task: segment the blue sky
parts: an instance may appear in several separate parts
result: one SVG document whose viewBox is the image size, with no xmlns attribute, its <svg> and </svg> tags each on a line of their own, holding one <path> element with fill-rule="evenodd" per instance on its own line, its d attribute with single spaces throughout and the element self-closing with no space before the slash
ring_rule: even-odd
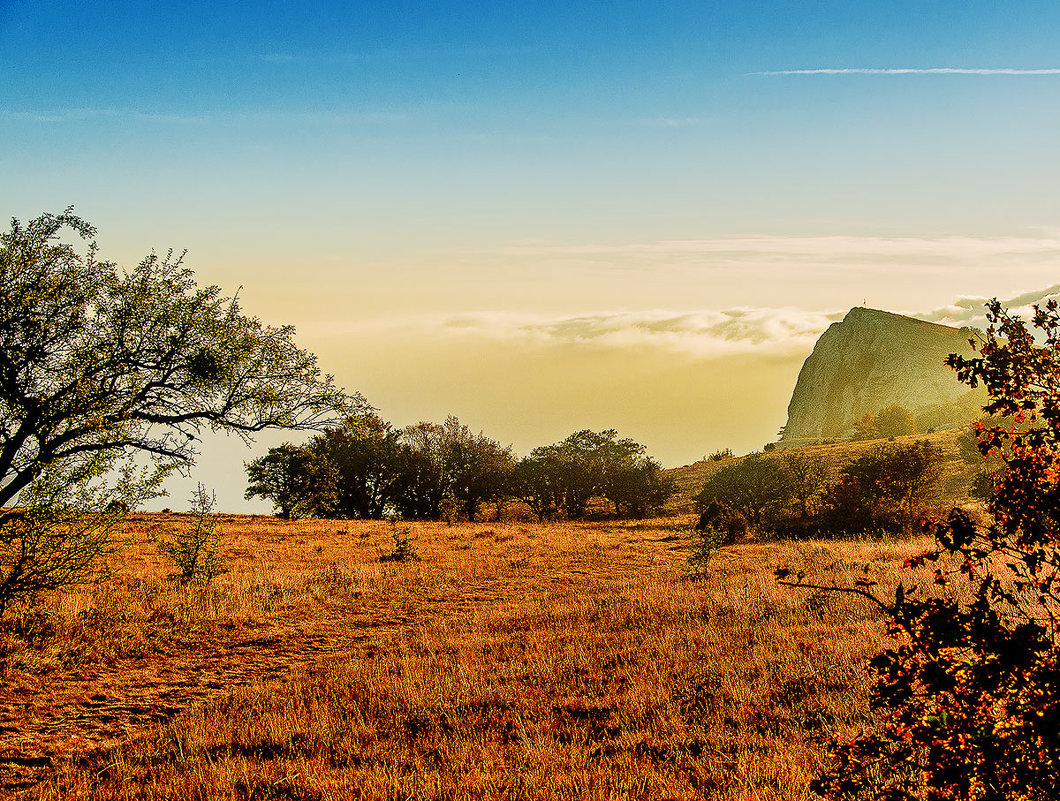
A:
<svg viewBox="0 0 1060 801">
<path fill-rule="evenodd" d="M 584 427 L 618 427 L 673 465 L 719 447 L 758 448 L 781 426 L 792 381 L 820 326 L 857 303 L 930 316 L 963 297 L 1011 297 L 1053 286 L 1060 271 L 1060 53 L 1060 6 L 1053 2 L 828 2 L 248 3 L 0 2 L 0 212 L 23 219 L 70 206 L 98 226 L 103 255 L 130 264 L 152 249 L 186 248 L 201 281 L 239 292 L 246 308 L 269 321 L 294 323 L 324 366 L 400 424 L 453 414 L 524 451 Z M 767 398 L 734 423 L 726 399 L 750 392 Z M 607 335 L 559 337 L 589 318 Z M 742 373 L 726 361 L 746 345 Z M 518 381 L 495 380 L 518 364 Z"/>
</svg>

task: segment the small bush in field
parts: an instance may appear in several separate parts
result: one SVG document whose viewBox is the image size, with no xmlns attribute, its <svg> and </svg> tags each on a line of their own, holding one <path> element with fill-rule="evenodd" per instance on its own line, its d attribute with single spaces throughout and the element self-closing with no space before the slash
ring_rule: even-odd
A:
<svg viewBox="0 0 1060 801">
<path fill-rule="evenodd" d="M 199 485 L 191 498 L 192 524 L 190 528 L 179 530 L 169 538 L 159 543 L 159 549 L 172 560 L 178 571 L 169 577 L 183 585 L 194 583 L 207 585 L 216 577 L 227 572 L 223 556 L 219 553 L 220 536 L 216 529 L 216 519 L 212 512 L 217 500 L 213 494 L 209 494 L 203 486 Z"/>
<path fill-rule="evenodd" d="M 731 544 L 729 533 L 722 529 L 708 526 L 702 529 L 697 527 L 690 532 L 691 540 L 691 550 L 686 561 L 685 570 L 690 579 L 705 579 L 708 573 L 709 565 L 712 559 L 721 548 Z"/>
<path fill-rule="evenodd" d="M 907 444 L 888 446 L 875 452 L 865 454 L 855 459 L 842 470 L 838 480 L 823 494 L 822 505 L 826 527 L 849 534 L 880 532 L 901 533 L 915 530 L 923 508 L 938 498 L 943 471 L 941 450 L 925 440 Z"/>
<path fill-rule="evenodd" d="M 381 561 L 394 561 L 399 562 L 418 561 L 419 557 L 415 550 L 413 539 L 410 526 L 398 526 L 396 518 L 390 518 L 391 536 L 394 542 L 393 551 L 383 556 Z"/>
</svg>

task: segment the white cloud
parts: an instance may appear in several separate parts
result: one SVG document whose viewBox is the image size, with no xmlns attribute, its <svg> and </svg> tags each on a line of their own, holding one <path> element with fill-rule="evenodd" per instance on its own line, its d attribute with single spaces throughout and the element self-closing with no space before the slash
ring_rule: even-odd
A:
<svg viewBox="0 0 1060 801">
<path fill-rule="evenodd" d="M 1026 69 L 998 68 L 827 68 L 763 71 L 746 73 L 753 76 L 810 75 L 997 75 L 1014 76 L 1037 75 L 1060 75 L 1060 68 Z"/>
<path fill-rule="evenodd" d="M 707 360 L 751 353 L 786 358 L 809 354 L 820 335 L 833 323 L 842 319 L 849 309 L 813 310 L 790 307 L 759 307 L 745 306 L 719 310 L 684 310 L 662 309 L 588 311 L 578 314 L 555 314 L 501 311 L 480 311 L 457 314 L 420 314 L 364 321 L 304 322 L 299 329 L 308 336 L 371 342 L 405 343 L 423 349 L 469 349 L 491 345 L 514 348 L 519 351 L 539 351 L 560 348 L 594 351 L 632 351 Z M 962 297 L 949 304 L 928 311 L 885 309 L 927 321 L 953 326 L 986 327 L 985 297 Z M 1003 307 L 1029 318 L 1032 305 L 1060 295 L 1060 284 L 1001 300 Z"/>
<path fill-rule="evenodd" d="M 827 325 L 842 318 L 846 311 L 825 312 L 788 308 L 758 308 L 748 307 L 714 311 L 639 310 L 635 311 L 601 311 L 575 315 L 555 315 L 506 312 L 478 312 L 455 315 L 427 315 L 358 324 L 340 324 L 325 331 L 329 336 L 381 338 L 403 337 L 426 343 L 430 346 L 476 342 L 527 348 L 570 347 L 601 350 L 620 349 L 652 350 L 709 359 L 756 351 L 780 356 L 809 351 Z M 315 326 L 309 333 L 326 333 Z"/>
<path fill-rule="evenodd" d="M 953 326 L 973 326 L 983 328 L 987 325 L 985 303 L 990 299 L 982 297 L 969 297 L 959 299 L 952 304 L 924 314 L 912 314 L 921 319 Z M 1060 283 L 1040 290 L 1025 292 L 1008 299 L 1001 299 L 1002 307 L 1027 319 L 1033 315 L 1033 306 L 1044 302 L 1051 298 L 1060 298 Z"/>
</svg>

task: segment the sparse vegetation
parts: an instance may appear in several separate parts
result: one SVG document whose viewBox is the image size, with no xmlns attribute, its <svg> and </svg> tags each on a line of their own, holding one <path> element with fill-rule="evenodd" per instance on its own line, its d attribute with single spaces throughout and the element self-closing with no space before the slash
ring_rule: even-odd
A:
<svg viewBox="0 0 1060 801">
<path fill-rule="evenodd" d="M 217 499 L 200 484 L 190 499 L 192 517 L 190 526 L 183 526 L 169 536 L 159 540 L 159 548 L 175 565 L 178 572 L 169 576 L 183 585 L 194 583 L 207 586 L 217 577 L 229 571 L 220 552 L 220 537 L 217 527 L 217 520 L 212 513 Z"/>
<path fill-rule="evenodd" d="M 418 561 L 419 557 L 415 549 L 410 525 L 400 525 L 396 518 L 390 518 L 389 522 L 391 535 L 393 542 L 393 549 L 382 557 L 383 561 L 403 562 Z"/>
<path fill-rule="evenodd" d="M 850 543 L 740 544 L 715 552 L 703 580 L 686 580 L 690 518 L 632 523 L 406 523 L 422 560 L 403 564 L 379 561 L 394 541 L 389 523 L 220 517 L 228 573 L 194 593 L 165 580 L 168 567 L 144 534 L 176 520 L 134 513 L 119 538 L 131 539 L 111 580 L 85 595 L 60 590 L 44 599 L 48 624 L 26 640 L 11 624 L 0 632 L 5 686 L 27 687 L 29 701 L 5 700 L 6 754 L 23 760 L 0 767 L 0 780 L 10 795 L 29 799 L 274 797 L 387 799 L 396 797 L 490 798 L 513 792 L 526 799 L 621 797 L 633 788 L 642 798 L 808 800 L 807 784 L 822 759 L 818 734 L 855 731 L 868 721 L 862 661 L 883 646 L 878 613 L 853 599 L 804 598 L 772 584 L 771 569 L 781 561 L 844 575 L 870 562 L 882 583 L 919 545 Z"/>
</svg>

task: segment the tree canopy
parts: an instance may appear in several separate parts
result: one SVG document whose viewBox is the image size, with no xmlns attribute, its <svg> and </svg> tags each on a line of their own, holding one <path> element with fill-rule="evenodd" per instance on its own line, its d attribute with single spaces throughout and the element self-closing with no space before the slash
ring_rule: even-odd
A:
<svg viewBox="0 0 1060 801">
<path fill-rule="evenodd" d="M 67 481 L 83 480 L 100 469 L 100 463 L 138 453 L 150 456 L 163 471 L 190 464 L 195 456 L 194 443 L 204 429 L 229 431 L 244 437 L 270 427 L 317 428 L 336 419 L 351 399 L 319 370 L 314 356 L 296 346 L 292 326 L 272 327 L 242 313 L 237 297 L 225 297 L 217 286 L 199 287 L 180 255 L 151 253 L 128 272 L 99 257 L 94 227 L 67 210 L 60 214 L 45 214 L 25 224 L 13 219 L 10 230 L 0 235 L 0 504 L 7 505 L 46 470 L 62 470 Z"/>
</svg>

